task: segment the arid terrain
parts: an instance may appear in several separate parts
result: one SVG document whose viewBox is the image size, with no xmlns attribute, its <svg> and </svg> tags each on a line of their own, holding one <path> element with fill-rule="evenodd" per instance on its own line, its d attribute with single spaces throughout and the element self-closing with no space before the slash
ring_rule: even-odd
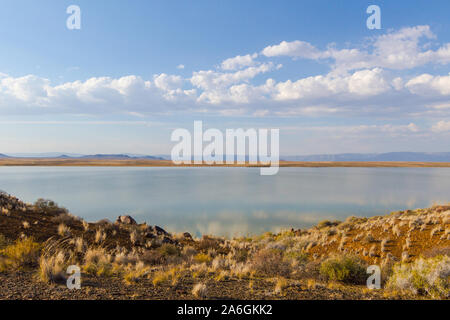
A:
<svg viewBox="0 0 450 320">
<path fill-rule="evenodd" d="M 87 222 L 70 214 L 68 210 L 49 200 L 38 199 L 34 204 L 28 204 L 5 193 L 0 193 L 0 299 L 278 299 L 449 299 L 450 292 L 450 205 L 435 206 L 427 209 L 408 210 L 370 218 L 351 217 L 343 221 L 322 221 L 315 227 L 305 230 L 287 230 L 278 234 L 267 233 L 258 236 L 229 239 L 206 235 L 199 239 L 193 238 L 189 233 L 171 234 L 157 226 L 136 223 L 132 217 L 122 216 L 114 222 L 107 221 Z M 370 290 L 366 287 L 368 265 L 378 265 L 381 269 L 382 288 Z M 66 285 L 68 268 L 71 264 L 81 268 L 81 290 L 69 290 Z"/>
</svg>

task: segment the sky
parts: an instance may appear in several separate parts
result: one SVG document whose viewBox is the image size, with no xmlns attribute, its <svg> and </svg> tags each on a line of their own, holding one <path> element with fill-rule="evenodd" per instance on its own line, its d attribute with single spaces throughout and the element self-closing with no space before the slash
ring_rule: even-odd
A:
<svg viewBox="0 0 450 320">
<path fill-rule="evenodd" d="M 169 154 L 175 143 L 170 141 L 171 132 L 178 128 L 193 129 L 194 120 L 202 120 L 205 128 L 231 129 L 236 128 L 280 128 L 280 154 L 287 155 L 358 152 L 365 153 L 401 151 L 437 152 L 450 151 L 450 2 L 446 0 L 423 1 L 417 0 L 399 1 L 327 0 L 306 1 L 230 0 L 162 1 L 76 0 L 4 0 L 0 9 L 0 154 L 54 152 L 89 154 L 99 153 Z M 76 4 L 81 10 L 81 30 L 69 30 L 65 23 L 70 16 L 65 9 Z M 368 5 L 378 5 L 381 10 L 381 29 L 367 29 Z"/>
</svg>

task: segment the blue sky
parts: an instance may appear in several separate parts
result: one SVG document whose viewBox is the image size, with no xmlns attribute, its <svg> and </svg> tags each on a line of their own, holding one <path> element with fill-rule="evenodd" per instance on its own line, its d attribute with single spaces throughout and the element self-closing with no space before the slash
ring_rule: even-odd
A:
<svg viewBox="0 0 450 320">
<path fill-rule="evenodd" d="M 167 154 L 171 150 L 170 134 L 173 129 L 181 127 L 191 129 L 195 120 L 203 120 L 205 127 L 230 128 L 280 128 L 281 154 L 408 151 L 448 151 L 450 128 L 450 4 L 446 1 L 371 1 L 202 1 L 74 1 L 3 1 L 0 13 L 0 153 L 34 152 L 119 153 Z M 380 5 L 382 30 L 368 30 L 366 8 L 372 4 Z M 68 30 L 66 8 L 73 3 L 81 8 L 81 30 Z"/>
</svg>

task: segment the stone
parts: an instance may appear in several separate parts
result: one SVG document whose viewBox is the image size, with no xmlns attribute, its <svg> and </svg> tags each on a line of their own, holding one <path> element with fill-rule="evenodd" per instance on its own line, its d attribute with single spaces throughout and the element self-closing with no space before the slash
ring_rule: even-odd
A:
<svg viewBox="0 0 450 320">
<path fill-rule="evenodd" d="M 131 216 L 127 215 L 122 215 L 117 218 L 116 223 L 118 223 L 130 225 L 136 225 L 137 223 Z"/>
</svg>

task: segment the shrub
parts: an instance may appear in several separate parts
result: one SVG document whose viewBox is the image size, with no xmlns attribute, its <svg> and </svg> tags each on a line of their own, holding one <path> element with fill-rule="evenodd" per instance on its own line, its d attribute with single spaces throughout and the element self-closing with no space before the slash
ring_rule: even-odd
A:
<svg viewBox="0 0 450 320">
<path fill-rule="evenodd" d="M 141 259 L 143 261 L 147 264 L 150 265 L 159 265 L 164 263 L 165 261 L 165 257 L 157 250 L 147 250 L 142 254 Z"/>
<path fill-rule="evenodd" d="M 68 225 L 72 225 L 77 222 L 80 222 L 81 220 L 80 218 L 76 217 L 71 214 L 67 212 L 64 212 L 59 215 L 52 218 L 52 221 L 56 223 L 62 223 Z"/>
<path fill-rule="evenodd" d="M 116 271 L 112 263 L 111 264 L 112 259 L 111 255 L 107 254 L 105 250 L 101 248 L 91 248 L 86 251 L 85 258 L 85 263 L 83 267 L 84 270 L 89 273 L 94 274 L 98 276 L 112 276 Z"/>
<path fill-rule="evenodd" d="M 220 249 L 220 242 L 218 239 L 214 239 L 208 236 L 203 236 L 202 240 L 198 242 L 197 247 L 198 250 L 203 251 L 208 251 L 209 249 L 213 249 L 217 250 Z"/>
<path fill-rule="evenodd" d="M 334 222 L 327 220 L 323 220 L 317 224 L 317 228 L 320 229 L 327 227 L 331 227 L 339 225 L 342 222 L 338 221 L 332 221 Z"/>
<path fill-rule="evenodd" d="M 207 254 L 200 253 L 194 256 L 194 260 L 198 263 L 208 263 L 213 259 Z"/>
<path fill-rule="evenodd" d="M 23 267 L 32 266 L 36 265 L 39 257 L 39 253 L 41 249 L 41 245 L 37 243 L 31 238 L 22 238 L 24 239 L 17 240 L 14 244 L 6 246 L 4 249 L 0 250 L 0 255 L 4 255 L 14 267 Z"/>
<path fill-rule="evenodd" d="M 167 244 L 163 244 L 160 248 L 159 246 L 158 250 L 163 256 L 169 256 L 178 255 L 180 254 L 180 250 L 174 245 L 165 243 Z"/>
<path fill-rule="evenodd" d="M 328 280 L 339 281 L 352 284 L 362 284 L 367 277 L 365 268 L 362 261 L 356 257 L 350 256 L 340 256 L 336 257 L 332 257 L 326 260 L 321 264 L 320 269 L 320 274 L 328 279 Z"/>
<path fill-rule="evenodd" d="M 135 265 L 135 266 L 127 268 L 124 275 L 124 279 L 126 283 L 130 284 L 134 282 L 138 282 L 138 281 L 149 273 L 149 268 L 145 266 L 144 262 L 140 262 Z"/>
<path fill-rule="evenodd" d="M 46 199 L 39 199 L 34 203 L 34 207 L 37 208 L 47 214 L 57 214 L 68 213 L 67 209 L 58 206 L 54 201 Z"/>
<path fill-rule="evenodd" d="M 450 274 L 450 256 L 442 255 L 431 258 L 420 258 L 411 263 L 405 264 L 397 264 L 393 267 L 392 274 L 388 281 L 387 286 L 391 290 L 428 296 L 435 299 L 448 298 L 450 297 L 450 284 L 449 280 Z"/>
<path fill-rule="evenodd" d="M 259 251 L 253 256 L 252 261 L 252 266 L 254 270 L 260 273 L 270 276 L 288 276 L 291 272 L 289 263 L 283 259 L 282 251 L 278 250 L 270 249 L 264 249 Z"/>
</svg>

